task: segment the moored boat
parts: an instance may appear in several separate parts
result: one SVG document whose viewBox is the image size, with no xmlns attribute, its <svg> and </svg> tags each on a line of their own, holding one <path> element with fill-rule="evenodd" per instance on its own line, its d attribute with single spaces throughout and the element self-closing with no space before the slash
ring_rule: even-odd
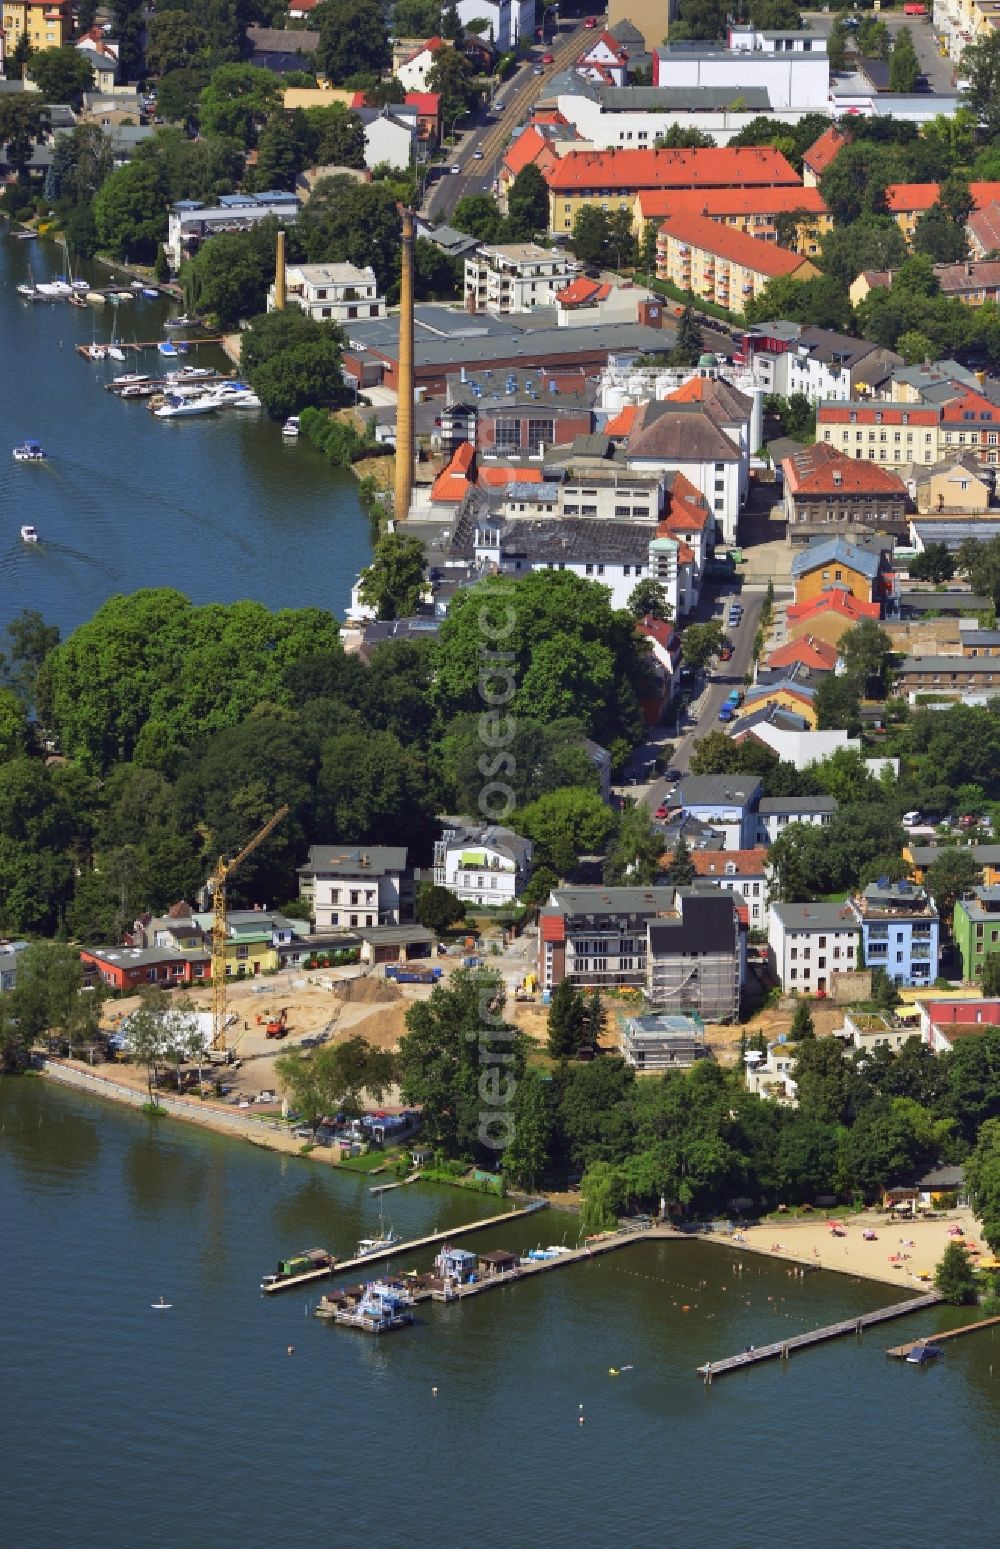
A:
<svg viewBox="0 0 1000 1549">
<path fill-rule="evenodd" d="M 174 395 L 168 395 L 166 402 L 153 411 L 156 416 L 165 419 L 199 416 L 215 412 L 216 405 L 203 397 L 195 398 L 181 398 Z"/>
<path fill-rule="evenodd" d="M 930 1343 L 917 1343 L 909 1352 L 906 1357 L 906 1363 L 920 1365 L 931 1364 L 941 1356 L 942 1352 L 941 1347 Z"/>
<path fill-rule="evenodd" d="M 298 439 L 300 432 L 300 424 L 298 416 L 290 416 L 283 425 L 281 434 L 284 439 L 293 440 Z"/>
<path fill-rule="evenodd" d="M 301 1253 L 279 1262 L 275 1273 L 263 1275 L 261 1282 L 261 1291 L 270 1291 L 297 1280 L 300 1276 L 332 1271 L 336 1263 L 335 1257 L 325 1250 L 316 1248 Z"/>
</svg>

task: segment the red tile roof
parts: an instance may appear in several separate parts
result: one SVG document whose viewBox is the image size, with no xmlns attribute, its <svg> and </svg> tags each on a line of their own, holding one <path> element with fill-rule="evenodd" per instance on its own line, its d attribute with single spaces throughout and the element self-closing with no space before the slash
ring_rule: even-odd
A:
<svg viewBox="0 0 1000 1549">
<path fill-rule="evenodd" d="M 798 662 L 815 670 L 824 671 L 831 671 L 835 669 L 838 658 L 838 652 L 833 646 L 809 636 L 802 636 L 797 640 L 786 643 L 770 653 L 767 659 L 767 668 L 782 668 Z"/>
<path fill-rule="evenodd" d="M 403 102 L 407 105 L 416 107 L 419 113 L 437 115 L 440 109 L 441 97 L 439 93 L 429 92 L 406 92 Z"/>
<path fill-rule="evenodd" d="M 887 185 L 886 194 L 887 209 L 894 214 L 923 212 L 931 208 L 938 200 L 941 186 L 936 182 L 900 183 Z M 968 185 L 975 210 L 1000 199 L 1000 181 L 975 181 Z"/>
<path fill-rule="evenodd" d="M 567 193 L 650 188 L 731 187 L 772 184 L 802 186 L 785 155 L 771 147 L 735 148 L 726 147 L 693 149 L 570 151 L 544 172 L 550 190 Z"/>
<path fill-rule="evenodd" d="M 764 187 L 730 187 L 695 189 L 645 189 L 636 194 L 639 216 L 645 220 L 666 218 L 674 214 L 694 213 L 714 218 L 745 215 L 775 215 L 779 213 L 804 211 L 809 214 L 826 214 L 828 208 L 818 189 L 813 187 L 783 185 Z"/>
<path fill-rule="evenodd" d="M 484 466 L 479 469 L 477 483 L 487 487 L 502 487 L 510 483 L 526 483 L 533 484 L 542 482 L 542 470 L 538 467 L 490 467 Z"/>
<path fill-rule="evenodd" d="M 628 437 L 631 432 L 640 409 L 640 405 L 625 405 L 604 427 L 604 434 L 613 439 L 623 439 Z"/>
<path fill-rule="evenodd" d="M 803 154 L 803 164 L 809 167 L 816 175 L 820 175 L 833 160 L 841 148 L 849 142 L 849 137 L 832 124 Z"/>
<path fill-rule="evenodd" d="M 948 296 L 954 296 L 1000 286 L 1000 262 L 993 260 L 981 260 L 968 263 L 940 264 L 933 266 L 942 293 Z"/>
<path fill-rule="evenodd" d="M 757 877 L 764 875 L 768 852 L 765 846 L 745 850 L 719 851 L 693 850 L 691 856 L 696 876 L 713 878 L 734 874 L 740 876 Z M 730 866 L 736 868 L 733 874 L 727 870 Z"/>
<path fill-rule="evenodd" d="M 826 403 L 819 404 L 817 411 L 817 425 L 849 424 L 872 425 L 879 423 L 889 426 L 903 424 L 906 415 L 905 423 L 912 426 L 933 426 L 939 422 L 939 409 L 930 407 L 882 402 L 877 404 L 857 403 Z M 876 415 L 881 415 L 881 420 L 876 419 Z"/>
<path fill-rule="evenodd" d="M 693 550 L 688 543 L 681 541 L 678 545 L 678 552 L 677 556 L 679 564 L 693 564 L 695 559 L 695 555 Z"/>
<path fill-rule="evenodd" d="M 941 414 L 942 423 L 952 424 L 956 422 L 965 429 L 974 429 L 978 426 L 987 423 L 995 425 L 1000 423 L 1000 410 L 984 396 L 970 390 L 960 396 L 942 405 Z M 973 416 L 972 420 L 967 419 L 969 415 Z"/>
<path fill-rule="evenodd" d="M 604 299 L 610 294 L 611 288 L 610 284 L 600 284 L 583 276 L 579 276 L 554 295 L 556 302 L 563 307 L 577 307 L 595 304 Z"/>
<path fill-rule="evenodd" d="M 550 164 L 554 164 L 556 159 L 546 139 L 534 127 L 528 127 L 515 138 L 504 157 L 504 167 L 510 174 L 515 175 L 529 165 L 537 162 L 543 173 Z"/>
<path fill-rule="evenodd" d="M 824 592 L 811 600 L 786 606 L 786 618 L 794 622 L 811 619 L 827 613 L 836 613 L 855 622 L 865 617 L 878 619 L 882 614 L 879 602 L 866 602 L 839 588 Z"/>
<path fill-rule="evenodd" d="M 475 449 L 471 443 L 462 443 L 456 450 L 449 464 L 436 478 L 432 487 L 431 500 L 450 503 L 459 503 L 467 493 L 475 458 Z"/>
<path fill-rule="evenodd" d="M 569 127 L 569 121 L 562 113 L 555 109 L 538 109 L 533 113 L 528 125 L 564 126 Z"/>
<path fill-rule="evenodd" d="M 729 260 L 752 272 L 774 277 L 792 275 L 805 266 L 815 272 L 815 266 L 804 256 L 702 216 L 687 214 L 669 217 L 660 229 L 681 243 Z"/>
<path fill-rule="evenodd" d="M 680 641 L 672 623 L 647 615 L 640 620 L 636 627 L 639 633 L 655 641 L 666 650 L 671 652 L 680 648 Z"/>
<path fill-rule="evenodd" d="M 971 213 L 966 222 L 966 229 L 986 254 L 1000 249 L 1000 202 L 992 202 Z"/>
<path fill-rule="evenodd" d="M 887 495 L 906 496 L 906 488 L 897 475 L 868 461 L 849 457 L 831 446 L 820 443 L 807 447 L 783 460 L 782 470 L 786 486 L 793 494 Z"/>
<path fill-rule="evenodd" d="M 566 939 L 565 917 L 560 913 L 551 915 L 542 912 L 539 921 L 541 941 L 561 942 Z"/>
</svg>

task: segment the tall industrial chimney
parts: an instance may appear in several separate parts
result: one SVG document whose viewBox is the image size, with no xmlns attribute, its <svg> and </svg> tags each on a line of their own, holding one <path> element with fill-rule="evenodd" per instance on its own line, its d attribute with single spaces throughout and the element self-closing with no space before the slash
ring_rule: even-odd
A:
<svg viewBox="0 0 1000 1549">
<path fill-rule="evenodd" d="M 285 231 L 278 230 L 276 240 L 276 256 L 274 290 L 274 310 L 285 310 L 286 301 Z"/>
<path fill-rule="evenodd" d="M 401 274 L 397 389 L 398 393 L 396 437 L 394 507 L 396 520 L 406 520 L 411 503 L 415 454 L 413 420 L 414 376 L 414 296 L 413 277 L 414 211 L 405 207 L 402 212 Z"/>
</svg>

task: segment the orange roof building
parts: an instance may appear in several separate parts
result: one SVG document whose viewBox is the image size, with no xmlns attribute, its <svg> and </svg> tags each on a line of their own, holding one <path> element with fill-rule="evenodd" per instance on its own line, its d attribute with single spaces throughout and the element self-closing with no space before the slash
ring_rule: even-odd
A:
<svg viewBox="0 0 1000 1549">
<path fill-rule="evenodd" d="M 550 194 L 550 231 L 561 235 L 570 231 L 577 211 L 585 204 L 597 204 L 607 208 L 632 209 L 640 191 L 658 189 L 697 189 L 782 186 L 801 187 L 800 180 L 783 154 L 772 147 L 714 147 L 694 149 L 627 149 L 571 151 L 542 169 Z"/>
<path fill-rule="evenodd" d="M 771 670 L 800 665 L 808 668 L 814 672 L 825 672 L 835 670 L 838 658 L 838 651 L 834 645 L 809 634 L 804 634 L 796 639 L 787 642 L 770 653 L 766 660 L 766 667 Z"/>
<path fill-rule="evenodd" d="M 791 604 L 786 608 L 786 631 L 790 639 L 796 639 L 803 635 L 837 646 L 843 636 L 865 618 L 879 619 L 881 610 L 878 602 L 867 602 L 842 589 L 834 589 L 822 593 L 806 602 Z"/>
<path fill-rule="evenodd" d="M 858 526 L 882 530 L 886 523 L 905 521 L 908 491 L 901 479 L 887 468 L 865 458 L 854 457 L 821 440 L 782 461 L 785 513 L 789 528 L 821 527 L 825 534 Z"/>
<path fill-rule="evenodd" d="M 831 125 L 803 154 L 803 181 L 808 186 L 815 187 L 823 173 L 835 158 L 841 148 L 850 141 L 850 137 L 835 125 Z"/>
<path fill-rule="evenodd" d="M 886 203 L 889 213 L 894 215 L 901 230 L 908 241 L 912 238 L 918 219 L 937 203 L 940 195 L 940 184 L 935 182 L 889 184 L 886 189 Z M 980 210 L 1000 200 L 1000 181 L 975 181 L 968 184 L 974 210 Z"/>
<path fill-rule="evenodd" d="M 657 277 L 737 314 L 743 312 L 749 300 L 759 294 L 771 280 L 782 276 L 802 281 L 816 277 L 820 272 L 808 258 L 698 214 L 671 215 L 661 226 L 657 242 Z"/>
<path fill-rule="evenodd" d="M 641 238 L 649 221 L 661 222 L 674 215 L 703 215 L 765 240 L 776 240 L 776 216 L 786 214 L 801 216 L 797 224 L 796 248 L 807 255 L 818 251 L 818 238 L 832 226 L 832 217 L 817 187 L 783 185 L 762 187 L 667 189 L 641 190 L 635 199 L 633 225 L 637 239 Z"/>
</svg>

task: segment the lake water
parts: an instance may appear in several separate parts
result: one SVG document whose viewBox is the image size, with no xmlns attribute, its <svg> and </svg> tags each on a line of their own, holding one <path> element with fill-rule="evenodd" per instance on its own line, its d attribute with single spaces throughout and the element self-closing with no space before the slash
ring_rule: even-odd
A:
<svg viewBox="0 0 1000 1549">
<path fill-rule="evenodd" d="M 124 341 L 162 340 L 169 304 L 145 299 L 84 309 L 22 300 L 14 288 L 33 272 L 35 280 L 50 278 L 62 268 L 61 250 L 50 242 L 17 242 L 0 222 L 0 540 L 0 628 L 23 607 L 37 609 L 66 633 L 90 616 L 109 595 L 151 586 L 174 586 L 199 603 L 250 598 L 275 607 L 321 606 L 343 616 L 354 578 L 371 555 L 368 518 L 361 508 L 353 474 L 331 469 L 319 451 L 302 441 L 289 445 L 266 416 L 235 411 L 182 421 L 159 421 L 143 401 L 120 402 L 103 387 L 116 374 L 145 369 L 160 375 L 174 364 L 152 351 L 127 355 L 126 362 L 91 363 L 78 356 L 74 344 L 108 340 L 115 322 Z M 9 450 L 27 437 L 41 441 L 50 457 L 44 465 L 15 464 Z M 232 369 L 220 349 L 192 351 L 186 361 Z M 21 543 L 18 530 L 25 521 L 36 525 L 43 541 L 36 549 Z M 110 284 L 109 271 L 84 265 L 84 275 L 97 284 Z"/>
<path fill-rule="evenodd" d="M 697 1243 L 642 1245 L 453 1307 L 421 1307 L 418 1326 L 378 1340 L 308 1317 L 318 1291 L 263 1299 L 258 1279 L 282 1254 L 324 1243 L 342 1255 L 379 1220 L 365 1180 L 25 1079 L 0 1082 L 0 1202 L 5 1266 L 0 1337 L 3 1544 L 22 1549 L 230 1549 L 309 1542 L 349 1549 L 380 1543 L 546 1549 L 754 1549 L 760 1545 L 962 1547 L 995 1542 L 996 1460 L 1000 1452 L 1000 1344 L 987 1333 L 956 1342 L 936 1368 L 921 1370 L 885 1360 L 884 1347 L 965 1315 L 934 1311 L 706 1387 L 694 1373 L 702 1361 L 890 1301 L 894 1290 L 822 1273 L 794 1282 L 782 1266 L 752 1259 L 737 1277 L 730 1250 Z M 406 1237 L 485 1214 L 482 1198 L 420 1185 L 387 1196 L 394 1228 Z M 576 1218 L 551 1212 L 465 1241 L 479 1248 L 576 1239 Z M 149 1307 L 162 1293 L 174 1308 L 165 1314 Z M 629 1362 L 635 1370 L 614 1379 L 607 1368 Z"/>
</svg>

